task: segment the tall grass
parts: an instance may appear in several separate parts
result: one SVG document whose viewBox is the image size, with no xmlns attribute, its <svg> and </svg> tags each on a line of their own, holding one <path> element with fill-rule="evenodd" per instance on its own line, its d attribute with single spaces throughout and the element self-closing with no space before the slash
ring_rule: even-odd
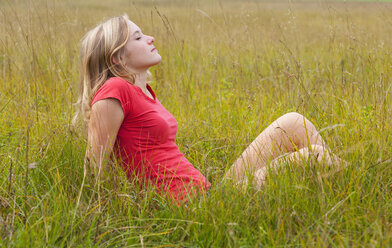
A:
<svg viewBox="0 0 392 248">
<path fill-rule="evenodd" d="M 237 1 L 74 1 L 7 1 L 0 2 L 0 159 L 0 246 L 23 247 L 62 246 L 210 247 L 307 246 L 362 246 L 385 247 L 392 246 L 392 140 L 391 57 L 392 39 L 392 5 L 385 3 L 316 3 Z M 155 44 L 163 58 L 162 63 L 151 70 L 154 76 L 153 87 L 164 106 L 173 113 L 179 124 L 177 142 L 182 152 L 213 184 L 210 197 L 181 206 L 165 202 L 152 192 L 135 189 L 118 168 L 118 181 L 96 183 L 83 169 L 83 158 L 86 141 L 82 131 L 71 126 L 78 90 L 78 52 L 80 40 L 87 31 L 104 19 L 125 13 L 147 33 L 155 36 Z M 327 168 L 312 161 L 297 165 L 286 164 L 277 174 L 271 174 L 265 187 L 257 192 L 251 188 L 242 191 L 220 182 L 223 174 L 253 139 L 278 116 L 291 111 L 300 112 L 314 122 L 334 152 L 351 164 L 343 171 L 333 174 Z"/>
</svg>

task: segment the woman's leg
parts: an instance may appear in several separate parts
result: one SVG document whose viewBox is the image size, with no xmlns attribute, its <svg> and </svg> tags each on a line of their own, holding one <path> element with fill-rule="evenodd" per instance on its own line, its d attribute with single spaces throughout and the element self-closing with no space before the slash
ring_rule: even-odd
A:
<svg viewBox="0 0 392 248">
<path fill-rule="evenodd" d="M 258 172 L 260 179 L 262 173 L 265 178 L 266 166 L 274 159 L 282 154 L 295 152 L 312 145 L 317 145 L 323 148 L 323 150 L 327 150 L 327 146 L 313 124 L 302 115 L 293 112 L 283 115 L 266 128 L 248 147 L 237 160 L 228 171 L 224 177 L 224 179 L 231 179 L 238 183 L 242 182 L 246 178 L 246 174 Z"/>
<path fill-rule="evenodd" d="M 324 146 L 318 145 L 312 145 L 309 147 L 305 147 L 296 152 L 284 154 L 274 159 L 270 164 L 270 168 L 271 172 L 276 172 L 275 170 L 280 166 L 285 165 L 287 162 L 292 163 L 296 163 L 300 164 L 304 161 L 307 161 L 312 158 L 319 163 L 324 163 L 330 165 L 335 165 L 336 169 L 335 171 L 332 171 L 332 174 L 336 172 L 340 169 L 340 165 L 345 162 L 329 151 Z M 265 184 L 265 181 L 268 170 L 267 166 L 256 170 L 253 180 L 254 186 L 258 188 Z"/>
</svg>

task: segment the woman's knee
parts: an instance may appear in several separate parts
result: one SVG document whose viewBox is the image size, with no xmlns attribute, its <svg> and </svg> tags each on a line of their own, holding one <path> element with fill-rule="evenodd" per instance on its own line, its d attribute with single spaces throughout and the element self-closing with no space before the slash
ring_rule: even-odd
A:
<svg viewBox="0 0 392 248">
<path fill-rule="evenodd" d="M 303 115 L 296 112 L 285 113 L 284 115 L 277 119 L 277 122 L 281 124 L 283 126 L 288 129 L 308 129 L 312 130 L 315 129 L 315 126 L 304 116 Z"/>
<path fill-rule="evenodd" d="M 282 118 L 293 118 L 295 119 L 299 118 L 303 118 L 305 117 L 301 114 L 296 112 L 291 112 L 287 113 L 281 116 L 279 119 Z"/>
<path fill-rule="evenodd" d="M 314 137 L 312 136 L 319 135 L 314 125 L 307 119 L 302 115 L 296 112 L 291 112 L 284 115 L 277 119 L 276 124 L 277 122 L 277 128 L 280 128 L 285 134 L 289 135 L 293 142 L 301 148 L 306 144 L 308 139 L 312 144 Z"/>
</svg>

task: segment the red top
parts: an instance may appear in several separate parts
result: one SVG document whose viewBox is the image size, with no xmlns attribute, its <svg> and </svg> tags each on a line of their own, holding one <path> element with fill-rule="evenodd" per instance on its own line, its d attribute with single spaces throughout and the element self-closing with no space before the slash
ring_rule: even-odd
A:
<svg viewBox="0 0 392 248">
<path fill-rule="evenodd" d="M 93 98 L 91 105 L 100 100 L 108 98 L 114 98 L 120 101 L 124 115 L 124 119 L 118 132 L 114 148 L 114 152 L 122 164 L 129 178 L 138 177 L 144 186 L 156 186 L 160 193 L 167 193 L 175 199 L 180 200 L 190 193 L 195 193 L 194 189 L 207 190 L 212 185 L 208 181 L 184 156 L 179 150 L 175 143 L 175 139 L 177 130 L 177 122 L 170 112 L 165 109 L 156 97 L 151 87 L 147 84 L 148 89 L 154 98 L 153 100 L 142 92 L 141 88 L 135 86 L 120 78 L 113 77 L 106 81 L 97 92 Z"/>
</svg>

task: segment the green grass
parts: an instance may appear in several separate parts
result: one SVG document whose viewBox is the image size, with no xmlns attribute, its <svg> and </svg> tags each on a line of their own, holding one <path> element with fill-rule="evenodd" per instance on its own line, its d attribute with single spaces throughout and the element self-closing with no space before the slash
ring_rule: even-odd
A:
<svg viewBox="0 0 392 248">
<path fill-rule="evenodd" d="M 0 6 L 0 247 L 109 247 L 276 247 L 280 246 L 329 247 L 353 246 L 378 247 L 392 247 L 392 127 L 391 70 L 392 26 L 391 5 L 384 3 L 294 3 L 179 1 L 67 1 L 4 1 Z M 100 21 L 126 12 L 145 32 L 155 37 L 155 44 L 163 58 L 162 63 L 151 70 L 154 76 L 153 87 L 164 106 L 173 113 L 179 124 L 177 142 L 182 152 L 214 184 L 209 198 L 183 206 L 176 206 L 161 200 L 152 192 L 136 190 L 119 169 L 116 181 L 97 184 L 83 172 L 83 158 L 86 142 L 83 132 L 70 127 L 78 92 L 78 53 L 81 37 Z M 323 165 L 288 165 L 269 177 L 267 185 L 259 192 L 250 188 L 243 192 L 230 185 L 220 183 L 223 174 L 253 139 L 276 118 L 289 111 L 300 112 L 313 121 L 335 153 L 351 164 L 345 170 L 333 175 Z"/>
</svg>

